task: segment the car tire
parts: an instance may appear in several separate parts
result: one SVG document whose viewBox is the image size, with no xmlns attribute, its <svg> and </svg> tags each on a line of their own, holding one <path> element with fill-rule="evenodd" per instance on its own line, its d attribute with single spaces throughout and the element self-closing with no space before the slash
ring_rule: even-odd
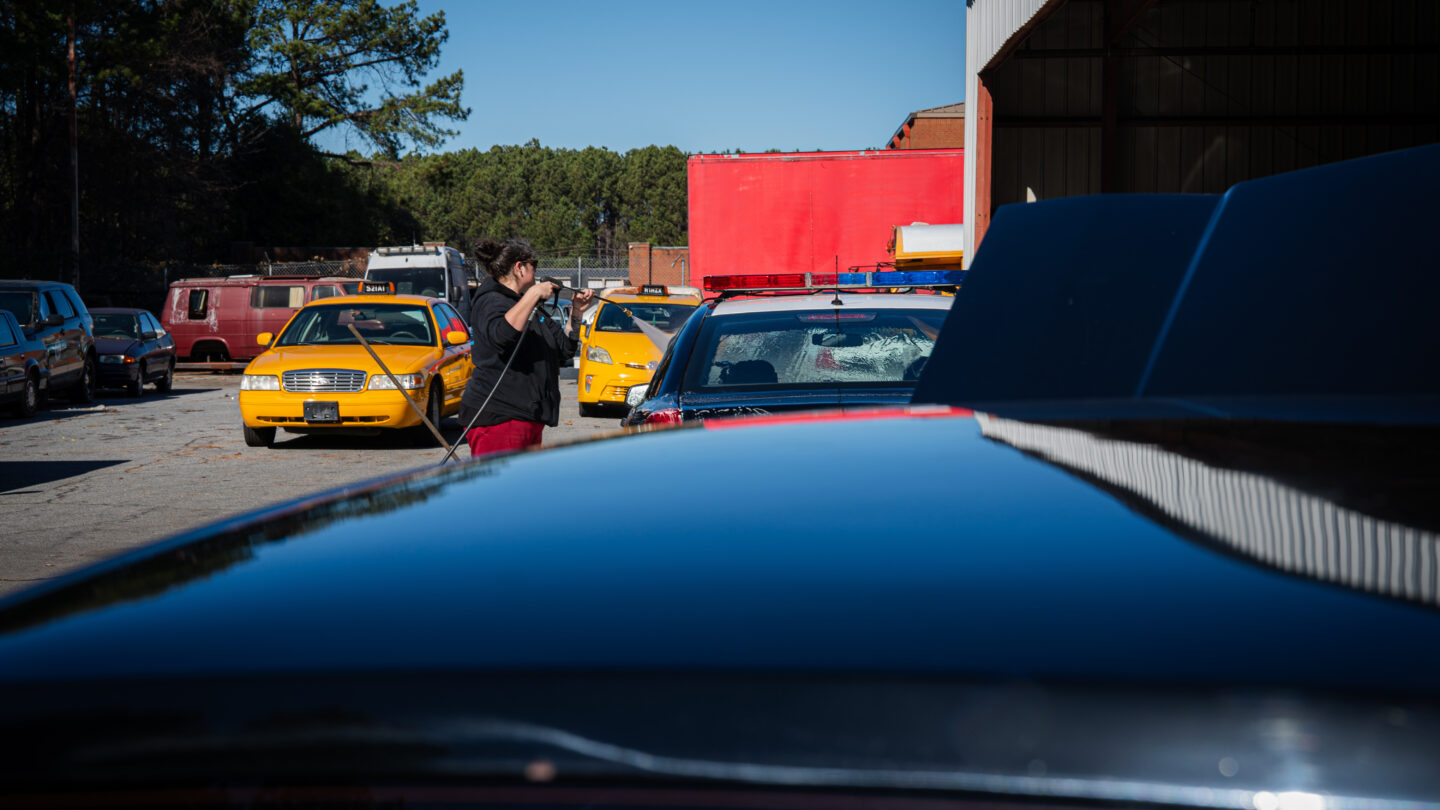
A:
<svg viewBox="0 0 1440 810">
<path fill-rule="evenodd" d="M 127 382 L 125 387 L 128 395 L 137 398 L 143 396 L 146 371 L 144 364 L 142 362 L 137 370 L 137 375 L 135 379 Z"/>
<path fill-rule="evenodd" d="M 425 412 L 432 424 L 439 430 L 443 419 L 443 397 L 440 393 L 438 386 L 432 385 L 427 396 Z M 424 448 L 433 448 L 436 443 L 435 437 L 423 423 L 413 429 L 412 440 L 416 446 Z"/>
<path fill-rule="evenodd" d="M 166 393 L 170 392 L 173 388 L 175 360 L 168 361 L 165 373 L 160 379 L 156 381 L 156 388 L 157 392 Z"/>
<path fill-rule="evenodd" d="M 25 386 L 21 397 L 14 406 L 15 415 L 22 418 L 32 417 L 38 409 L 40 393 L 37 375 L 33 373 L 27 373 L 25 381 Z"/>
<path fill-rule="evenodd" d="M 253 428 L 247 425 L 242 425 L 246 445 L 252 447 L 272 447 L 276 433 L 276 428 L 271 427 Z"/>
<path fill-rule="evenodd" d="M 582 402 L 578 404 L 580 415 L 586 417 L 598 417 L 602 416 L 601 407 L 598 403 L 586 403 Z"/>
<path fill-rule="evenodd" d="M 88 404 L 95 401 L 97 384 L 96 360 L 94 354 L 87 354 L 84 362 L 80 380 L 75 383 L 70 392 L 71 401 L 78 404 Z"/>
</svg>

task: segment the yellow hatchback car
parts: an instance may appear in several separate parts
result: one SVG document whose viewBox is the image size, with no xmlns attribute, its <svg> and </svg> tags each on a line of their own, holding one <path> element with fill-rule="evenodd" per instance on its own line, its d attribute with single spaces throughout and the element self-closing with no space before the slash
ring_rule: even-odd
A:
<svg viewBox="0 0 1440 810">
<path fill-rule="evenodd" d="M 457 412 L 472 368 L 470 334 L 457 312 L 442 300 L 412 295 L 364 294 L 321 299 L 298 310 L 277 337 L 262 332 L 257 342 L 269 348 L 249 363 L 242 379 L 239 401 L 246 445 L 265 447 L 272 445 L 278 427 L 294 433 L 370 433 L 379 429 L 411 428 L 416 444 L 428 447 L 437 443 L 406 396 L 438 427 L 443 417 Z M 394 376 L 393 382 L 351 331 L 353 326 Z"/>
<path fill-rule="evenodd" d="M 642 320 L 659 331 L 673 335 L 702 302 L 699 291 L 692 288 L 668 288 L 657 284 L 638 287 L 624 287 L 608 291 L 588 325 L 582 327 L 578 387 L 579 412 L 586 416 L 597 416 L 605 404 L 623 405 L 630 387 L 648 383 L 664 351 L 642 330 L 636 319 Z"/>
</svg>

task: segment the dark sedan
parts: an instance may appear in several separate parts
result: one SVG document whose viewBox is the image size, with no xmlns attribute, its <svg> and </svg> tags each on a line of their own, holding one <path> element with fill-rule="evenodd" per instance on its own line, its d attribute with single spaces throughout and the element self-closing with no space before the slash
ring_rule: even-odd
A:
<svg viewBox="0 0 1440 810">
<path fill-rule="evenodd" d="M 480 806 L 900 810 L 1419 810 L 1440 804 L 1440 388 L 1431 234 L 1440 145 L 1240 184 L 1224 197 L 1045 201 L 998 210 L 909 406 L 710 421 L 368 481 L 197 530 L 0 601 L 0 803 L 16 806 Z M 577 470 L 626 470 L 645 512 L 631 526 L 556 519 Z M 1332 240 L 1331 188 L 1367 201 L 1348 214 L 1370 240 Z M 1342 313 L 1363 329 L 1334 341 Z"/>
<path fill-rule="evenodd" d="M 168 392 L 172 389 L 176 357 L 175 342 L 152 314 L 142 309 L 120 308 L 93 308 L 95 344 L 99 359 L 99 382 L 104 387 L 123 388 L 132 396 L 142 396 L 144 384 L 154 383 L 158 392 Z"/>
</svg>

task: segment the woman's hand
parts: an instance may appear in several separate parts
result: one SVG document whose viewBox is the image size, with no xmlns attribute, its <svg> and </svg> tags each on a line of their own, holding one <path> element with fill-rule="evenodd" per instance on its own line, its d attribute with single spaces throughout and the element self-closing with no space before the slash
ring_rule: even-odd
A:
<svg viewBox="0 0 1440 810">
<path fill-rule="evenodd" d="M 560 289 L 560 285 L 547 281 L 536 281 L 527 292 L 535 296 L 535 300 L 540 301 L 550 298 L 556 294 Z"/>
</svg>

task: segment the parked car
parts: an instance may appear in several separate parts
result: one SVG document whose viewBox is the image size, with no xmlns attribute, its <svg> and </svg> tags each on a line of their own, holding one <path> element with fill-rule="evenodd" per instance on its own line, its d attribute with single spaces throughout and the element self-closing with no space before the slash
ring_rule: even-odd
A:
<svg viewBox="0 0 1440 810">
<path fill-rule="evenodd" d="M 663 347 L 657 345 L 653 330 L 671 334 L 678 330 L 701 302 L 699 291 L 691 289 L 670 289 L 660 284 L 609 289 L 604 293 L 604 300 L 596 301 L 593 317 L 581 327 L 577 394 L 579 413 L 595 417 L 605 405 L 624 405 L 630 387 L 648 383 L 662 355 Z M 651 335 L 642 331 L 640 321 L 652 329 Z"/>
<path fill-rule="evenodd" d="M 10 402 L 15 415 L 24 418 L 34 414 L 41 399 L 42 383 L 47 373 L 45 363 L 47 351 L 43 343 L 25 333 L 10 310 L 0 309 L 0 403 Z"/>
<path fill-rule="evenodd" d="M 1164 808 L 1191 810 L 1416 810 L 1440 803 L 1440 487 L 1439 332 L 1431 327 L 1440 284 L 1431 259 L 1440 145 L 1243 183 L 1223 197 L 1044 201 L 997 210 L 915 391 L 927 404 L 709 421 L 367 481 L 206 527 L 0 600 L 1 793 L 12 806 L 302 804 L 925 810 Z M 595 531 L 552 515 L 579 471 L 622 470 L 644 477 L 642 526 Z M 965 319 L 990 309 L 1025 319 L 984 346 L 984 352 L 1083 364 L 1091 372 L 1037 380 L 979 361 Z M 1346 214 L 1367 240 L 1330 240 L 1334 188 L 1366 202 Z M 1011 391 L 980 413 L 969 398 Z M 1076 397 L 1077 384 L 1123 395 Z"/>
<path fill-rule="evenodd" d="M 755 275 L 705 279 L 719 295 L 699 308 L 676 334 L 648 385 L 628 402 L 633 406 L 621 423 L 630 427 L 719 417 L 904 403 L 910 399 L 954 298 L 950 295 L 878 292 L 877 288 L 904 287 L 908 290 L 954 290 L 964 274 L 897 271 L 876 273 Z"/>
<path fill-rule="evenodd" d="M 176 354 L 174 341 L 150 312 L 142 309 L 116 308 L 97 308 L 90 311 L 93 315 L 96 348 L 99 358 L 99 382 L 102 386 L 123 388 L 132 396 L 141 397 L 144 384 L 154 383 L 158 392 L 167 392 L 172 389 Z"/>
<path fill-rule="evenodd" d="M 22 280 L 0 280 L 0 308 L 10 311 L 20 324 L 25 335 L 41 342 L 47 349 L 40 382 L 44 392 L 50 395 L 65 394 L 75 403 L 93 402 L 98 379 L 97 356 L 93 343 L 92 318 L 72 285 L 57 282 Z"/>
<path fill-rule="evenodd" d="M 456 310 L 440 299 L 389 293 L 327 298 L 304 306 L 277 337 L 264 332 L 256 340 L 267 349 L 246 367 L 238 399 L 246 445 L 270 447 L 278 428 L 297 433 L 372 433 L 382 429 L 410 429 L 422 447 L 436 442 L 406 398 L 410 396 L 437 429 L 445 416 L 457 413 L 472 368 L 469 332 Z M 371 344 L 371 348 L 394 376 L 392 380 L 350 330 L 352 326 Z M 391 283 L 378 284 L 393 290 Z"/>
<path fill-rule="evenodd" d="M 354 279 L 328 277 L 247 275 L 222 278 L 194 278 L 172 281 L 161 316 L 161 325 L 174 339 L 178 356 L 188 361 L 232 362 L 253 359 L 262 349 L 254 341 L 261 332 L 277 333 L 305 303 L 339 295 L 354 294 L 360 283 Z"/>
</svg>

